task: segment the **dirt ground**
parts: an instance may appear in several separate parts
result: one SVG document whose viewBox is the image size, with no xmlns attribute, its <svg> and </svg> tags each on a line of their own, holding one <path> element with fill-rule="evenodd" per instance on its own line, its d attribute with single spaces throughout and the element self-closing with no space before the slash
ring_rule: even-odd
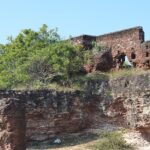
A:
<svg viewBox="0 0 150 150">
<path fill-rule="evenodd" d="M 99 140 L 99 136 L 97 136 L 97 132 L 98 133 L 101 131 L 106 131 L 121 130 L 117 127 L 113 126 L 109 124 L 108 124 L 104 126 L 99 128 L 100 129 L 89 129 L 81 133 L 77 133 L 73 135 L 68 136 L 65 140 L 63 140 L 62 139 L 62 144 L 58 145 L 50 145 L 48 146 L 38 145 L 35 147 L 29 148 L 26 150 L 91 150 L 91 148 L 90 147 L 95 144 Z M 128 130 L 124 129 L 126 130 L 123 133 L 123 137 L 127 144 L 129 144 L 134 147 L 135 150 L 150 150 L 150 140 L 149 138 L 145 138 L 142 134 L 137 131 L 132 130 Z M 63 139 L 63 137 L 59 138 L 61 139 L 61 138 Z M 46 145 L 48 145 L 47 143 Z"/>
</svg>

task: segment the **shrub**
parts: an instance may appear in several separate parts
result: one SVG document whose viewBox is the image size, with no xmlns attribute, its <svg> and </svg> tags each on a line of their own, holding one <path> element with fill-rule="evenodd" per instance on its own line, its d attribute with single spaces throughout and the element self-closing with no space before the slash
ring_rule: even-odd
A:
<svg viewBox="0 0 150 150">
<path fill-rule="evenodd" d="M 127 144 L 126 143 L 123 139 L 122 136 L 122 134 L 118 132 L 104 132 L 100 134 L 100 139 L 97 143 L 92 146 L 92 149 L 95 150 L 133 150 L 133 148 Z"/>
<path fill-rule="evenodd" d="M 84 61 L 82 53 L 82 47 L 73 45 L 70 41 L 60 41 L 60 38 L 56 30 L 48 30 L 46 25 L 43 25 L 38 32 L 36 32 L 30 29 L 26 29 L 20 32 L 15 39 L 10 38 L 10 42 L 4 45 L 0 45 L 0 83 L 0 88 L 13 88 L 19 85 L 27 85 L 37 83 L 41 83 L 37 85 L 49 84 L 50 79 L 54 76 L 61 74 L 67 81 L 71 75 L 79 71 L 80 68 Z"/>
</svg>

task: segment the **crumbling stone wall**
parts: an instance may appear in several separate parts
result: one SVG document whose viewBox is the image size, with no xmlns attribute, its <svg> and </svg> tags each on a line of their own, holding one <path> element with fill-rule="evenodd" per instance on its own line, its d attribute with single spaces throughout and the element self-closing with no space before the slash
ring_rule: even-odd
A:
<svg viewBox="0 0 150 150">
<path fill-rule="evenodd" d="M 79 92 L 81 91 L 69 92 L 58 92 L 53 90 L 49 90 L 31 91 L 25 96 L 26 98 L 26 119 L 27 129 L 26 133 L 27 141 L 43 141 L 52 138 L 56 137 L 63 133 L 67 134 L 68 133 L 74 133 L 90 127 L 95 121 L 94 116 L 98 115 L 99 117 L 103 116 L 103 112 L 98 107 L 102 101 L 104 101 L 105 97 L 107 97 L 105 90 L 107 88 L 107 84 L 104 80 L 100 80 L 92 83 L 93 84 L 97 85 L 101 85 L 101 91 L 97 91 L 99 90 L 94 87 L 93 91 L 86 85 L 85 84 L 86 92 L 87 93 Z M 102 98 L 100 95 L 103 93 L 103 94 Z"/>
<path fill-rule="evenodd" d="M 96 41 L 96 36 L 85 35 L 81 35 L 83 36 L 80 36 L 72 38 L 71 39 L 75 44 L 79 44 L 84 46 L 85 49 L 91 49 L 92 48 L 92 44 L 94 43 L 91 43 Z"/>
<path fill-rule="evenodd" d="M 142 51 L 142 57 L 143 59 L 141 61 L 142 64 L 144 64 L 148 65 L 148 68 L 150 68 L 150 41 L 145 41 L 147 42 L 143 42 L 141 45 Z"/>
<path fill-rule="evenodd" d="M 125 52 L 129 59 L 138 63 L 140 62 L 142 56 L 140 55 L 142 54 L 141 49 L 141 44 L 144 40 L 144 33 L 142 28 L 140 27 L 136 27 L 138 28 L 133 28 L 112 33 L 103 35 L 96 38 L 96 42 L 99 43 L 104 44 L 110 47 L 111 47 L 112 51 L 112 55 L 114 56 L 116 55 L 118 51 L 123 52 Z M 136 56 L 135 59 L 132 60 L 131 55 L 132 52 L 134 52 Z"/>
<path fill-rule="evenodd" d="M 42 91 L 36 92 L 38 91 L 33 91 L 28 94 L 28 98 L 26 102 L 26 113 L 27 133 L 26 131 L 27 140 L 30 141 L 34 140 L 39 141 L 43 141 L 56 136 L 57 135 L 61 133 L 67 133 L 76 132 L 81 130 L 85 128 L 89 125 L 89 121 L 85 114 L 84 107 L 82 100 L 78 94 L 73 92 L 64 93 L 64 92 L 49 91 L 45 90 L 46 91 Z"/>
<path fill-rule="evenodd" d="M 149 58 L 150 48 L 149 41 L 147 41 L 145 42 L 144 36 L 144 32 L 142 27 L 135 27 L 133 28 L 127 29 L 111 33 L 98 36 L 91 36 L 85 35 L 73 38 L 72 39 L 73 42 L 77 44 L 82 44 L 85 48 L 89 48 L 89 50 L 92 46 L 92 43 L 93 41 L 97 43 L 99 43 L 110 48 L 112 51 L 112 55 L 114 58 L 118 51 L 123 52 L 127 55 L 129 59 L 134 65 L 135 66 L 139 67 L 143 67 L 144 63 L 142 62 L 147 62 L 147 63 L 150 69 L 150 56 Z"/>
<path fill-rule="evenodd" d="M 130 77 L 122 77 L 113 79 L 109 79 L 106 75 L 101 79 L 94 80 L 83 83 L 85 91 L 84 93 L 79 91 L 73 92 L 59 92 L 52 90 L 26 91 L 22 92 L 16 91 L 0 91 L 0 142 L 0 146 L 2 146 L 2 150 L 25 150 L 25 141 L 29 142 L 34 141 L 44 141 L 51 138 L 58 136 L 63 133 L 71 133 L 80 131 L 87 128 L 96 127 L 106 123 L 112 123 L 117 125 L 131 128 L 135 128 L 150 133 L 150 104 L 149 100 L 150 96 L 150 73 L 145 74 L 132 76 Z"/>
<path fill-rule="evenodd" d="M 12 138 L 16 137 L 16 141 L 10 141 L 12 145 L 17 145 L 17 143 L 14 144 L 14 142 L 22 143 L 26 140 L 27 142 L 36 141 L 44 141 L 48 139 L 53 138 L 60 134 L 65 133 L 71 133 L 80 131 L 89 127 L 94 121 L 93 117 L 96 113 L 100 117 L 102 114 L 98 107 L 97 107 L 102 99 L 102 98 L 97 95 L 92 95 L 88 88 L 87 90 L 87 94 L 78 91 L 74 92 L 59 92 L 52 90 L 26 91 L 22 92 L 18 91 L 0 91 L 0 101 L 7 103 L 7 99 L 9 99 L 11 103 L 15 103 L 16 104 L 10 106 L 13 108 L 7 112 L 10 112 L 5 115 L 8 119 L 6 120 L 13 126 L 11 131 L 13 136 Z M 4 134 L 1 134 L 8 129 L 5 126 L 0 132 L 2 139 L 6 139 L 2 141 L 3 146 L 8 143 L 5 143 L 8 137 Z M 105 89 L 107 86 L 107 84 L 103 84 L 103 94 Z M 105 81 L 100 80 L 96 84 L 105 83 Z M 4 104 L 0 102 L 0 107 L 6 108 Z M 21 112 L 25 109 L 23 107 L 24 105 L 26 109 L 26 113 L 24 114 Z M 23 127 L 25 121 L 26 125 L 26 130 Z M 4 120 L 2 120 L 2 124 L 6 126 Z M 1 114 L 0 118 L 4 116 L 1 110 Z M 22 99 L 25 103 L 18 103 L 16 102 L 21 102 Z M 19 149 L 24 150 L 19 145 L 18 145 Z M 19 105 L 22 105 L 20 108 L 19 110 Z M 26 138 L 24 135 L 26 131 Z M 3 150 L 7 150 L 5 147 Z M 18 150 L 18 148 L 14 149 Z"/>
</svg>

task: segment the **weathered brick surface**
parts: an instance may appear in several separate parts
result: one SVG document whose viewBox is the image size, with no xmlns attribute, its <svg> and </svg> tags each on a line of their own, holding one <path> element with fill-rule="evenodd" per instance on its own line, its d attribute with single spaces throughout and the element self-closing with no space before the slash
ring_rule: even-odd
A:
<svg viewBox="0 0 150 150">
<path fill-rule="evenodd" d="M 148 41 L 145 42 L 144 36 L 144 32 L 142 27 L 134 27 L 136 28 L 132 28 L 120 31 L 102 35 L 98 36 L 91 36 L 85 35 L 73 38 L 72 39 L 73 42 L 77 44 L 81 44 L 86 48 L 91 48 L 92 46 L 92 42 L 94 41 L 97 43 L 99 43 L 108 47 L 111 48 L 113 58 L 117 53 L 118 51 L 123 52 L 127 55 L 131 62 L 132 62 L 137 65 L 135 66 L 142 67 L 146 64 L 144 63 L 145 61 L 150 68 L 150 56 L 149 58 L 150 52 L 150 42 Z M 132 54 L 134 53 L 135 54 L 135 58 L 132 58 Z"/>
<path fill-rule="evenodd" d="M 92 47 L 92 42 L 95 41 L 96 41 L 96 36 L 84 35 L 81 36 L 73 38 L 70 39 L 76 44 L 79 44 L 83 45 L 85 49 L 91 49 Z"/>
<path fill-rule="evenodd" d="M 145 41 L 147 42 L 143 42 L 141 45 L 142 51 L 142 58 L 145 58 L 140 62 L 142 63 L 146 63 L 150 65 L 150 41 Z"/>
<path fill-rule="evenodd" d="M 85 91 L 84 93 L 78 91 L 74 92 L 63 92 L 51 90 L 27 91 L 23 92 L 15 91 L 0 91 L 0 118 L 1 122 L 0 127 L 0 146 L 2 146 L 4 150 L 24 150 L 25 142 L 25 131 L 26 135 L 27 142 L 36 141 L 44 141 L 60 135 L 66 133 L 66 134 L 80 131 L 84 129 L 94 127 L 98 127 L 107 123 L 112 123 L 121 126 L 121 125 L 143 130 L 149 133 L 150 131 L 150 104 L 149 100 L 150 94 L 150 79 L 149 81 L 150 75 L 148 72 L 147 74 L 131 76 L 132 77 L 122 77 L 113 79 L 109 79 L 105 74 L 102 79 L 100 79 L 84 82 L 83 84 Z M 24 112 L 24 105 L 26 109 L 26 112 Z M 26 124 L 26 130 L 25 127 L 25 122 Z"/>
<path fill-rule="evenodd" d="M 85 101 L 85 99 L 77 92 L 67 92 L 67 93 L 50 90 L 38 90 L 36 91 L 29 91 L 25 92 L 13 91 L 0 91 L 0 109 L 0 117 L 2 128 L 0 126 L 0 146 L 2 146 L 2 150 L 8 150 L 9 146 L 11 150 L 24 150 L 23 143 L 25 144 L 25 139 L 28 143 L 28 141 L 43 141 L 56 136 L 62 133 L 70 133 L 80 131 L 88 127 L 92 121 L 92 118 L 88 116 L 94 113 L 98 110 L 92 109 L 93 106 L 95 109 L 95 105 L 90 105 L 91 102 L 97 99 L 97 98 L 92 97 Z M 24 111 L 24 106 L 26 109 L 26 114 Z M 4 115 L 3 110 L 5 110 L 5 114 Z M 22 101 L 26 101 L 23 104 Z M 24 137 L 26 132 L 26 138 Z M 25 127 L 25 122 L 26 124 L 26 130 Z"/>
<path fill-rule="evenodd" d="M 111 46 L 113 56 L 115 56 L 116 55 L 118 51 L 123 52 L 125 52 L 130 59 L 131 59 L 131 53 L 132 51 L 136 53 L 136 58 L 138 62 L 140 60 L 141 52 L 141 48 L 140 46 L 142 41 L 144 41 L 144 38 L 140 35 L 144 34 L 142 28 L 138 27 L 136 28 L 135 28 L 118 32 L 113 33 L 100 36 L 99 35 L 96 39 L 96 42 L 104 44 L 109 46 L 110 48 Z"/>
</svg>

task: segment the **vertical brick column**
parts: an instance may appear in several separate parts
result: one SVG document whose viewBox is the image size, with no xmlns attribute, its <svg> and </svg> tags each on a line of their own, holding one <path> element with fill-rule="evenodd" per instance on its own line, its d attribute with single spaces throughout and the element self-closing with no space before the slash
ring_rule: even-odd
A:
<svg viewBox="0 0 150 150">
<path fill-rule="evenodd" d="M 25 134 L 26 125 L 25 124 L 25 108 L 24 104 L 20 99 L 12 98 L 2 98 L 4 99 L 0 99 L 0 143 L 2 150 L 24 150 L 26 149 Z"/>
</svg>

